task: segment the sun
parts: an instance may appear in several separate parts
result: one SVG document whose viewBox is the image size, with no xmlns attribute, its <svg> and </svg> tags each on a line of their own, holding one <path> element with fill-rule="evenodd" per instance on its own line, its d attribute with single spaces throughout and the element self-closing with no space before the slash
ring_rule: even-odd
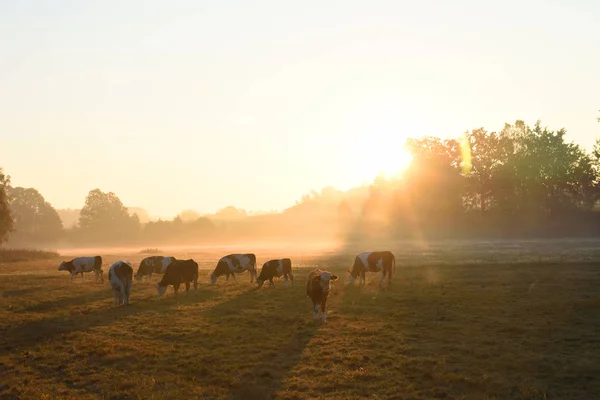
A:
<svg viewBox="0 0 600 400">
<path fill-rule="evenodd" d="M 363 141 L 354 145 L 352 168 L 347 172 L 352 175 L 352 180 L 360 184 L 373 181 L 376 177 L 381 176 L 388 178 L 400 178 L 410 165 L 413 159 L 412 155 L 405 146 L 405 140 L 398 140 L 372 141 Z"/>
</svg>

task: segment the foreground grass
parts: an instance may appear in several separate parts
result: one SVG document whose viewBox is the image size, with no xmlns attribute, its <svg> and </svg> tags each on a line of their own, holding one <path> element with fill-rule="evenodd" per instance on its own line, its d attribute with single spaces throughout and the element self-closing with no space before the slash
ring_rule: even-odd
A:
<svg viewBox="0 0 600 400">
<path fill-rule="evenodd" d="M 26 261 L 30 261 L 52 259 L 58 258 L 59 254 L 56 252 L 40 250 L 20 249 L 4 248 L 0 248 L 0 263 L 4 263 Z"/>
<path fill-rule="evenodd" d="M 600 277 L 598 264 L 572 262 L 556 263 L 477 265 L 472 264 L 400 266 L 389 290 L 378 290 L 373 274 L 365 288 L 343 286 L 353 253 L 345 253 L 304 260 L 340 274 L 342 280 L 337 282 L 331 296 L 328 323 L 313 322 L 310 304 L 303 291 L 308 268 L 296 268 L 296 287 L 284 288 L 282 280 L 276 281 L 276 287 L 254 290 L 247 275 L 238 276 L 238 284 L 225 286 L 223 277 L 214 287 L 205 286 L 210 270 L 204 268 L 197 297 L 174 297 L 170 288 L 164 298 L 156 298 L 154 284 L 134 284 L 131 307 L 113 307 L 109 284 L 94 284 L 91 277 L 69 284 L 67 275 L 59 273 L 53 263 L 46 261 L 11 266 L 0 281 L 0 398 L 70 398 L 74 399 L 119 398 L 171 399 L 180 398 L 259 399 L 273 398 L 396 399 L 588 399 L 600 397 L 600 340 L 596 337 L 600 327 Z M 175 255 L 181 258 L 195 257 L 202 267 L 210 268 L 219 255 Z M 106 265 L 118 258 L 108 255 Z"/>
</svg>

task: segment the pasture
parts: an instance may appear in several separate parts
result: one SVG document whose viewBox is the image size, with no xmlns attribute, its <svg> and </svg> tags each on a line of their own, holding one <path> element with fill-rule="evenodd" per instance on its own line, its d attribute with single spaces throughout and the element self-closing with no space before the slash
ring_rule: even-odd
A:
<svg viewBox="0 0 600 400">
<path fill-rule="evenodd" d="M 174 297 L 171 286 L 161 299 L 156 296 L 155 284 L 161 275 L 154 275 L 152 284 L 134 282 L 130 307 L 115 307 L 109 283 L 94 284 L 93 274 L 86 274 L 84 283 L 79 276 L 71 284 L 67 273 L 56 271 L 61 260 L 82 254 L 70 253 L 54 259 L 0 264 L 0 399 L 168 399 L 191 398 L 214 399 L 538 399 L 600 399 L 600 243 L 590 241 L 514 243 L 480 243 L 448 242 L 430 246 L 401 244 L 382 246 L 396 253 L 397 267 L 390 289 L 377 289 L 378 275 L 368 273 L 366 287 L 346 287 L 347 273 L 357 252 L 376 246 L 349 246 L 330 252 L 244 247 L 236 250 L 256 252 L 259 269 L 269 258 L 291 256 L 297 285 L 285 289 L 282 279 L 275 279 L 275 287 L 256 290 L 247 273 L 238 276 L 237 286 L 220 278 L 215 286 L 206 286 L 215 263 L 230 249 L 163 250 L 164 255 L 195 259 L 201 267 L 198 295 Z M 310 301 L 303 292 L 307 274 L 315 266 L 339 274 L 328 302 L 328 322 L 313 321 Z M 135 269 L 146 255 L 139 252 L 103 254 L 105 275 L 109 265 L 120 258 L 132 261 Z"/>
</svg>

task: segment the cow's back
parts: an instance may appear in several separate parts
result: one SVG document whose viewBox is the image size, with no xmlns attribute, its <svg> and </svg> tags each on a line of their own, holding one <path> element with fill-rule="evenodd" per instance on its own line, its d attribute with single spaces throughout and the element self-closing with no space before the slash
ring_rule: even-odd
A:
<svg viewBox="0 0 600 400">
<path fill-rule="evenodd" d="M 198 265 L 195 261 L 191 260 L 176 260 L 169 264 L 166 269 L 163 278 L 160 282 L 164 281 L 168 284 L 188 282 L 198 278 Z"/>
</svg>

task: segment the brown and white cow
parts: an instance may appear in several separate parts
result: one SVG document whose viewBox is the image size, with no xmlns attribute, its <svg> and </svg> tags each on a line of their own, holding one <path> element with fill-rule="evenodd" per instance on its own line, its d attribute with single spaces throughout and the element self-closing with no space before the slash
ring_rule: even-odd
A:
<svg viewBox="0 0 600 400">
<path fill-rule="evenodd" d="M 323 271 L 317 268 L 309 273 L 306 286 L 306 291 L 307 295 L 311 300 L 313 304 L 314 313 L 313 317 L 316 321 L 318 318 L 318 311 L 321 310 L 322 316 L 322 321 L 326 323 L 326 304 L 331 288 L 331 282 L 337 280 L 338 276 L 327 271 Z"/>
<path fill-rule="evenodd" d="M 164 274 L 167 266 L 177 259 L 175 257 L 153 256 L 144 258 L 141 262 L 140 265 L 135 275 L 136 282 L 141 282 L 145 277 L 149 281 L 151 278 L 153 273 Z"/>
<path fill-rule="evenodd" d="M 102 257 L 98 256 L 94 257 L 81 257 L 75 258 L 70 261 L 62 261 L 58 268 L 58 271 L 68 271 L 71 275 L 70 282 L 72 282 L 74 277 L 78 274 L 80 274 L 83 282 L 83 272 L 95 272 L 95 280 L 97 284 L 99 276 L 103 284 L 104 281 L 102 268 Z"/>
<path fill-rule="evenodd" d="M 175 260 L 169 265 L 167 267 L 162 277 L 161 281 L 157 283 L 156 287 L 157 287 L 158 296 L 162 296 L 166 291 L 167 287 L 172 284 L 175 294 L 177 297 L 179 288 L 182 283 L 186 285 L 186 296 L 189 291 L 191 281 L 194 285 L 194 294 L 197 295 L 197 288 L 199 269 L 198 265 L 192 258 L 187 260 Z"/>
<path fill-rule="evenodd" d="M 230 276 L 233 276 L 234 282 L 237 283 L 235 274 L 239 274 L 249 270 L 251 284 L 256 276 L 256 254 L 248 253 L 246 254 L 230 254 L 223 257 L 219 260 L 215 269 L 210 276 L 211 285 L 214 285 L 219 277 L 223 275 L 227 277 L 226 282 L 228 282 Z"/>
<path fill-rule="evenodd" d="M 260 273 L 256 280 L 259 288 L 261 288 L 266 280 L 270 280 L 270 286 L 274 286 L 273 278 L 284 276 L 284 285 L 287 286 L 288 282 L 288 275 L 290 279 L 293 287 L 294 282 L 294 278 L 291 270 L 292 264 L 290 258 L 284 258 L 282 259 L 275 259 L 268 261 L 263 265 Z"/>
<path fill-rule="evenodd" d="M 133 279 L 133 268 L 130 262 L 119 260 L 111 265 L 108 272 L 108 278 L 114 293 L 115 301 L 114 305 L 120 305 L 122 302 L 125 306 L 129 306 L 131 288 Z"/>
<path fill-rule="evenodd" d="M 360 276 L 359 284 L 365 285 L 365 272 L 381 272 L 381 276 L 379 282 L 380 287 L 386 275 L 388 278 L 388 284 L 390 284 L 392 274 L 395 273 L 395 256 L 389 251 L 379 251 L 377 252 L 366 252 L 360 253 L 356 256 L 352 270 L 347 270 L 350 274 L 348 282 L 349 284 L 353 283 L 356 278 Z"/>
</svg>

